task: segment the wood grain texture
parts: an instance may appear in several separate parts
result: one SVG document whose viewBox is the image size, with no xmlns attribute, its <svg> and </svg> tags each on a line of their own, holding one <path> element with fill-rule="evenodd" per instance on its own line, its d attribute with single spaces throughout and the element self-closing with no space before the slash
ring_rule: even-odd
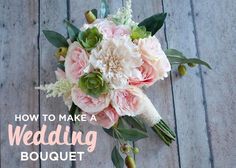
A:
<svg viewBox="0 0 236 168">
<path fill-rule="evenodd" d="M 235 120 L 236 116 L 236 104 L 235 100 L 236 94 L 236 89 L 235 85 L 236 81 L 236 65 L 235 67 L 236 59 L 236 52 L 235 48 L 236 38 L 236 15 L 235 11 L 236 7 L 236 3 L 231 0 L 222 1 L 218 0 L 210 0 L 206 1 L 202 0 L 192 1 L 192 7 L 194 11 L 194 22 L 196 30 L 196 41 L 198 45 L 198 55 L 203 59 L 211 63 L 213 70 L 208 72 L 205 68 L 201 68 L 205 100 L 205 106 L 207 114 L 210 140 L 211 140 L 211 147 L 213 155 L 213 164 L 216 168 L 227 167 L 235 167 L 236 163 L 236 124 Z"/>
<path fill-rule="evenodd" d="M 163 168 L 169 167 L 170 168 L 176 168 L 179 166 L 178 161 L 177 147 L 175 141 L 170 147 L 166 146 L 151 130 L 149 132 L 150 136 L 146 139 L 138 141 L 135 145 L 141 149 L 140 154 L 136 155 L 136 161 L 138 166 L 144 168 L 154 167 Z M 148 96 L 159 112 L 163 118 L 170 126 L 174 130 L 175 127 L 174 120 L 175 122 L 174 115 L 171 88 L 170 78 L 168 78 L 163 81 L 159 81 L 154 85 L 148 88 L 146 92 Z M 151 0 L 147 3 L 143 3 L 145 2 L 141 0 L 135 0 L 132 5 L 134 18 L 135 21 L 141 21 L 146 18 L 154 14 L 162 12 L 162 7 L 161 0 Z M 164 35 L 164 30 L 163 28 L 158 32 L 157 36 L 161 43 L 164 49 L 166 45 Z"/>
<path fill-rule="evenodd" d="M 38 130 L 38 122 L 14 122 L 14 114 L 38 114 L 38 94 L 34 88 L 38 81 L 38 62 L 37 39 L 37 35 L 38 31 L 37 26 L 37 9 L 38 5 L 36 0 L 29 1 L 25 0 L 20 1 L 16 0 L 9 1 L 7 0 L 1 0 L 0 3 L 0 44 L 0 69 L 1 73 L 0 78 L 0 95 L 1 141 L 1 167 L 6 168 L 10 167 L 13 168 L 17 167 L 22 168 L 28 167 L 39 168 L 39 161 L 33 162 L 34 161 L 20 162 L 20 152 L 24 151 L 29 152 L 35 151 L 38 152 L 39 150 L 38 146 L 27 146 L 23 145 L 17 146 L 10 146 L 8 138 L 8 124 L 12 124 L 14 126 L 23 126 L 24 124 L 28 125 L 28 130 L 34 131 Z"/>
<path fill-rule="evenodd" d="M 157 35 L 163 47 L 176 48 L 184 52 L 188 56 L 198 57 L 210 63 L 214 70 L 210 71 L 204 67 L 192 69 L 188 69 L 188 76 L 181 78 L 173 71 L 172 77 L 163 81 L 159 81 L 153 86 L 145 91 L 162 116 L 169 124 L 172 129 L 177 128 L 179 148 L 174 142 L 169 148 L 149 129 L 150 137 L 134 144 L 140 148 L 140 153 L 135 156 L 138 168 L 179 168 L 209 168 L 235 167 L 236 163 L 236 124 L 235 120 L 236 116 L 236 86 L 235 50 L 236 38 L 236 5 L 233 0 L 171 0 L 167 1 L 161 0 L 133 0 L 134 20 L 140 21 L 149 16 L 164 10 L 169 13 L 166 22 L 166 30 L 162 29 Z M 115 143 L 113 139 L 106 135 L 100 127 L 96 127 L 86 123 L 80 128 L 85 132 L 93 130 L 98 132 L 97 146 L 94 153 L 86 153 L 82 162 L 78 161 L 74 163 L 68 161 L 64 162 L 34 161 L 20 162 L 20 151 L 30 152 L 49 151 L 63 152 L 71 150 L 70 146 L 27 146 L 23 145 L 11 147 L 8 140 L 7 124 L 11 124 L 15 126 L 27 124 L 29 130 L 37 131 L 43 124 L 47 124 L 50 131 L 55 129 L 57 124 L 68 125 L 70 123 L 58 122 L 14 122 L 14 114 L 67 114 L 68 112 L 61 98 L 55 99 L 45 99 L 45 93 L 41 92 L 40 97 L 34 87 L 39 83 L 43 84 L 55 81 L 56 60 L 53 55 L 56 50 L 46 39 L 42 33 L 42 29 L 51 29 L 66 35 L 66 31 L 62 21 L 69 16 L 78 28 L 85 22 L 84 12 L 89 9 L 100 7 L 100 0 L 60 0 L 56 1 L 40 0 L 0 0 L 0 7 L 0 120 L 0 135 L 1 139 L 0 146 L 1 150 L 0 157 L 0 168 L 45 168 L 49 167 L 56 168 L 92 168 L 96 167 L 109 168 L 113 167 L 110 157 L 112 149 Z M 108 0 L 112 14 L 121 6 L 126 0 Z M 76 151 L 86 151 L 87 149 L 79 145 L 71 149 Z M 172 89 L 171 79 L 173 83 Z"/>
<path fill-rule="evenodd" d="M 57 61 L 54 55 L 56 48 L 48 42 L 44 35 L 43 36 L 42 30 L 53 30 L 58 32 L 66 36 L 66 29 L 62 21 L 67 18 L 67 5 L 65 0 L 53 1 L 41 0 L 40 3 L 40 82 L 41 84 L 53 82 L 52 83 L 56 81 L 54 70 L 56 71 Z M 62 98 L 46 98 L 45 92 L 41 92 L 40 101 L 40 114 L 54 114 L 57 118 L 59 114 L 68 114 L 68 109 L 66 108 Z M 70 152 L 72 147 L 65 145 L 59 145 L 49 146 L 41 145 L 41 152 Z M 48 167 L 67 168 L 71 167 L 71 161 L 56 161 L 58 162 L 47 160 L 49 161 L 41 161 L 41 167 Z M 41 119 L 40 125 L 42 126 L 43 124 L 47 125 L 48 130 L 47 133 L 55 130 L 58 124 L 62 125 L 62 132 L 66 126 L 70 126 L 70 122 L 62 122 L 64 121 L 59 122 L 58 120 L 52 122 L 48 121 L 44 121 Z"/>
<path fill-rule="evenodd" d="M 176 72 L 172 72 L 173 85 L 173 89 L 175 105 L 176 118 L 179 143 L 179 149 L 181 168 L 202 168 L 211 167 L 210 158 L 210 153 L 208 141 L 204 106 L 203 101 L 202 89 L 200 76 L 199 72 L 199 68 L 188 68 L 188 75 L 181 78 Z M 197 54 L 196 49 L 194 30 L 191 8 L 190 0 L 183 0 L 181 1 L 171 0 L 169 1 L 164 1 L 165 10 L 168 14 L 166 21 L 166 31 L 168 46 L 170 48 L 174 48 L 178 49 L 184 53 L 189 57 L 196 57 Z M 173 69 L 178 69 L 174 65 Z M 204 67 L 205 71 L 207 69 Z"/>
<path fill-rule="evenodd" d="M 86 148 L 79 146 L 75 146 L 74 150 L 77 151 L 85 151 L 85 156 L 83 161 L 78 161 L 76 162 L 76 166 L 77 168 L 81 167 L 92 168 L 96 167 L 111 168 L 113 167 L 113 164 L 111 160 L 110 161 L 111 156 L 111 152 L 115 144 L 114 142 L 115 142 L 113 138 L 109 137 L 102 129 L 102 128 L 94 126 L 88 123 L 82 123 L 82 124 L 81 128 L 85 133 L 92 130 L 97 132 L 98 137 L 97 138 L 97 145 L 95 151 L 92 153 L 88 153 Z M 84 0 L 71 0 L 70 3 L 70 16 L 75 25 L 81 27 L 86 21 L 84 17 L 84 12 L 90 9 L 97 8 L 95 9 L 100 9 L 100 1 L 96 0 L 82 1 Z M 122 6 L 122 1 L 120 0 L 110 0 L 109 2 L 108 0 L 111 11 L 111 12 L 115 12 L 118 8 Z M 73 129 L 78 130 L 78 127 Z"/>
</svg>

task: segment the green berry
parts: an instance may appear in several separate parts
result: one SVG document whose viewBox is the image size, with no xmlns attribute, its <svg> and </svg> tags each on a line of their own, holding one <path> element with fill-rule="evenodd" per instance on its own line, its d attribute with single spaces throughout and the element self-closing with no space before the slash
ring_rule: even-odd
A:
<svg viewBox="0 0 236 168">
<path fill-rule="evenodd" d="M 197 65 L 194 63 L 188 63 L 188 66 L 191 67 L 195 67 Z"/>
<path fill-rule="evenodd" d="M 127 167 L 128 168 L 136 168 L 136 165 L 134 159 L 132 157 L 128 155 L 125 159 L 125 163 Z"/>
<path fill-rule="evenodd" d="M 187 74 L 187 70 L 185 65 L 179 65 L 178 70 L 179 74 L 182 76 L 186 75 Z"/>
<path fill-rule="evenodd" d="M 135 147 L 134 149 L 133 147 L 133 152 L 134 154 L 138 154 L 139 152 L 139 148 Z"/>
</svg>

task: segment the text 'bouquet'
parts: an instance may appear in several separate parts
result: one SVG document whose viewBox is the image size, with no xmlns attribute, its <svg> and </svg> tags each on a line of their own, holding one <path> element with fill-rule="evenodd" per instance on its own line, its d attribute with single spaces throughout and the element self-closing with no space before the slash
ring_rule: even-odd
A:
<svg viewBox="0 0 236 168">
<path fill-rule="evenodd" d="M 122 8 L 114 15 L 108 15 L 107 4 L 103 3 L 104 7 L 101 13 L 101 18 L 97 19 L 97 10 L 94 9 L 85 13 L 87 23 L 83 25 L 80 29 L 75 26 L 69 21 L 65 21 L 69 36 L 68 40 L 57 32 L 46 30 L 43 31 L 46 37 L 52 44 L 58 48 L 56 55 L 58 62 L 58 68 L 56 72 L 57 82 L 39 87 L 39 89 L 47 91 L 47 97 L 63 96 L 65 104 L 69 107 L 71 115 L 79 114 L 86 114 L 88 118 L 95 116 L 97 120 L 91 123 L 103 127 L 105 132 L 118 140 L 118 146 L 113 148 L 112 155 L 112 161 L 116 167 L 123 167 L 125 163 L 128 168 L 135 167 L 135 163 L 130 153 L 138 153 L 139 149 L 133 147 L 128 143 L 144 138 L 148 136 L 145 125 L 151 127 L 154 132 L 169 146 L 175 139 L 175 134 L 163 120 L 154 106 L 142 90 L 143 87 L 148 87 L 154 84 L 156 81 L 165 79 L 171 70 L 171 64 L 179 64 L 178 70 L 181 75 L 186 74 L 186 64 L 192 67 L 196 64 L 202 64 L 210 68 L 207 63 L 195 58 L 188 59 L 180 52 L 174 49 L 169 49 L 164 52 L 159 41 L 154 35 L 163 25 L 166 17 L 166 13 L 156 14 L 139 23 L 133 22 L 132 17 L 131 2 L 127 1 L 126 5 Z M 124 161 L 120 152 L 127 156 Z"/>
</svg>

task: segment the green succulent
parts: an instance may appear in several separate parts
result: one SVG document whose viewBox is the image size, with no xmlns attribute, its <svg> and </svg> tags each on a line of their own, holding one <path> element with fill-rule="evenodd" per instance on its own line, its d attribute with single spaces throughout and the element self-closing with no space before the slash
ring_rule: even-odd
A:
<svg viewBox="0 0 236 168">
<path fill-rule="evenodd" d="M 130 36 L 132 40 L 139 39 L 141 38 L 142 39 L 150 36 L 151 34 L 151 32 L 145 30 L 147 29 L 143 26 L 138 27 L 140 26 L 134 26 L 136 27 L 133 27 L 131 32 L 131 36 Z"/>
<path fill-rule="evenodd" d="M 104 80 L 102 77 L 102 73 L 97 71 L 95 71 L 93 72 L 84 74 L 81 78 L 80 76 L 79 82 L 78 84 L 80 89 L 85 93 L 93 97 L 98 97 L 102 94 L 104 94 L 108 92 L 108 85 Z"/>
<path fill-rule="evenodd" d="M 93 28 L 89 28 L 84 31 L 82 31 L 80 32 L 78 37 L 77 39 L 84 48 L 85 49 L 88 51 L 90 51 L 98 45 L 102 40 L 103 36 L 98 30 L 96 27 L 91 27 Z"/>
</svg>

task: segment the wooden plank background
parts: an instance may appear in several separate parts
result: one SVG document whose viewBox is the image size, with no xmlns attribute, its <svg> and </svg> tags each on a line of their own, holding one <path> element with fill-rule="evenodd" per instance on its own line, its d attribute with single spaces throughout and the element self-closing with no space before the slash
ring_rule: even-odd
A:
<svg viewBox="0 0 236 168">
<path fill-rule="evenodd" d="M 165 120 L 175 129 L 177 136 L 177 141 L 167 148 L 150 130 L 150 138 L 139 141 L 133 145 L 140 147 L 141 151 L 135 158 L 139 168 L 223 168 L 231 168 L 236 167 L 236 104 L 236 84 L 236 52 L 235 48 L 236 40 L 236 3 L 232 0 L 150 0 L 146 1 L 140 0 L 132 0 L 134 20 L 139 21 L 155 13 L 164 12 L 168 13 L 164 28 L 157 34 L 164 48 L 176 48 L 181 50 L 187 55 L 200 58 L 210 63 L 214 70 L 209 70 L 203 67 L 188 70 L 188 75 L 182 78 L 175 72 L 171 73 L 170 77 L 163 81 L 159 81 L 146 92 Z M 44 93 L 40 93 L 34 89 L 35 85 L 52 82 L 56 79 L 52 70 L 56 68 L 56 63 L 53 57 L 55 50 L 46 40 L 42 33 L 42 29 L 52 29 L 67 35 L 62 23 L 64 19 L 71 19 L 78 27 L 84 23 L 83 14 L 87 9 L 99 8 L 100 0 L 10 0 L 0 0 L 0 123 L 1 129 L 0 133 L 1 139 L 0 143 L 1 151 L 0 156 L 2 168 L 49 168 L 92 168 L 96 167 L 107 168 L 113 167 L 109 156 L 114 144 L 113 140 L 98 128 L 87 124 L 82 127 L 86 130 L 94 130 L 98 131 L 97 147 L 94 153 L 85 155 L 84 161 L 70 162 L 51 162 L 35 161 L 21 162 L 19 156 L 20 151 L 36 152 L 43 151 L 81 151 L 81 146 L 70 147 L 66 146 L 9 146 L 7 131 L 7 125 L 14 122 L 14 114 L 53 114 L 64 113 L 68 112 L 61 99 L 46 99 Z M 34 131 L 38 130 L 44 123 L 52 130 L 58 125 L 64 122 L 27 122 L 29 128 Z M 108 0 L 112 13 L 123 5 L 125 0 Z M 21 121 L 13 125 L 24 125 Z"/>
</svg>

